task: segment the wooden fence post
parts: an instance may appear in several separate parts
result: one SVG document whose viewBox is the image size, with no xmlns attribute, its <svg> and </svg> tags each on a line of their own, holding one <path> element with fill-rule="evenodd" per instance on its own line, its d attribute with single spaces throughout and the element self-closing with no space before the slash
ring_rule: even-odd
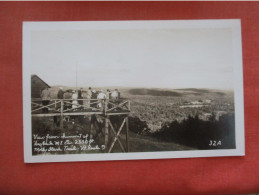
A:
<svg viewBox="0 0 259 195">
<path fill-rule="evenodd" d="M 126 152 L 129 152 L 129 135 L 128 134 L 129 128 L 128 115 L 126 118 Z"/>
<path fill-rule="evenodd" d="M 109 121 L 108 116 L 105 116 L 105 120 L 104 118 L 105 122 L 104 120 L 105 130 L 105 148 L 107 151 L 108 147 L 109 135 L 109 122 L 108 124 Z"/>
<path fill-rule="evenodd" d="M 63 100 L 60 100 L 61 102 L 60 101 L 61 105 L 60 118 L 60 128 L 63 129 L 63 105 L 64 107 L 63 103 L 64 104 Z"/>
<path fill-rule="evenodd" d="M 90 114 L 90 126 L 89 137 L 89 141 L 92 137 L 92 135 L 91 135 L 93 128 L 94 123 L 93 118 L 92 114 L 91 116 Z"/>
<path fill-rule="evenodd" d="M 104 114 L 106 117 L 107 105 L 108 107 L 107 103 L 107 99 L 105 99 L 104 102 Z"/>
</svg>

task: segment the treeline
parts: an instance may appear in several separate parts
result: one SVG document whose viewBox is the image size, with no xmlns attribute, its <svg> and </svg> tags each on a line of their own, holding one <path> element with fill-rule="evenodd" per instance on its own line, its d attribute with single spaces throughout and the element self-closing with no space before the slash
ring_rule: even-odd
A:
<svg viewBox="0 0 259 195">
<path fill-rule="evenodd" d="M 232 112 L 234 110 L 233 97 L 226 97 L 223 99 L 216 99 L 210 98 L 216 101 L 211 104 L 200 107 L 180 107 L 186 102 L 190 102 L 194 101 L 211 99 L 207 97 L 196 98 L 198 97 L 180 98 L 182 97 L 154 96 L 143 96 L 137 95 L 133 97 L 130 97 L 131 105 L 131 116 L 140 118 L 142 121 L 146 121 L 150 129 L 153 131 L 160 129 L 162 124 L 170 122 L 174 120 L 181 121 L 189 115 L 194 116 L 198 114 L 200 118 L 205 117 L 204 114 L 220 111 Z"/>
<path fill-rule="evenodd" d="M 234 149 L 236 144 L 235 143 L 235 119 L 234 114 L 227 114 L 220 116 L 217 121 L 214 114 L 207 120 L 200 119 L 198 115 L 189 115 L 187 118 L 180 121 L 175 120 L 170 122 L 163 123 L 161 127 L 157 131 L 152 131 L 146 120 L 142 120 L 138 117 L 129 117 L 129 129 L 135 133 L 142 135 L 149 136 L 153 137 L 163 142 L 171 142 L 180 144 L 184 145 L 198 149 Z M 113 122 L 117 121 L 118 125 L 122 123 L 122 119 L 118 121 L 119 117 L 117 117 Z"/>
<path fill-rule="evenodd" d="M 192 147 L 199 149 L 218 149 L 222 148 L 227 149 L 231 149 L 235 148 L 235 126 L 234 115 L 224 115 L 219 118 L 219 120 L 215 120 L 215 116 L 213 116 L 207 121 L 202 120 L 197 116 L 194 117 L 190 116 L 186 119 L 180 122 L 174 121 L 170 123 L 164 124 L 160 130 L 151 134 L 151 136 L 155 137 L 161 141 L 165 141 L 177 143 Z"/>
<path fill-rule="evenodd" d="M 160 96 L 169 96 L 178 97 L 182 96 L 182 94 L 177 92 L 165 90 L 149 89 L 141 88 L 137 88 L 135 89 L 130 89 L 129 92 L 130 94 L 135 95 L 143 95 Z"/>
</svg>

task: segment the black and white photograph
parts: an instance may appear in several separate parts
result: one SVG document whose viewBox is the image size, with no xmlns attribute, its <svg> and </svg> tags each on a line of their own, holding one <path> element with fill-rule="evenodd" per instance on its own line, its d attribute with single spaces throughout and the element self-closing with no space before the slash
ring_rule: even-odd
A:
<svg viewBox="0 0 259 195">
<path fill-rule="evenodd" d="M 24 152 L 25 162 L 51 162 L 141 159 L 179 158 L 198 157 L 229 156 L 241 156 L 245 154 L 244 144 L 243 83 L 242 60 L 241 29 L 240 20 L 180 20 L 136 21 L 96 21 L 74 22 L 23 22 L 23 104 L 24 126 Z"/>
</svg>

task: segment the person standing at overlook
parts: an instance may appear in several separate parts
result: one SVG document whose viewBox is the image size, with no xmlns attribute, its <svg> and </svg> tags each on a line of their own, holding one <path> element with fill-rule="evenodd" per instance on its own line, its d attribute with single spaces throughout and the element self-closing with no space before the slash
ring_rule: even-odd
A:
<svg viewBox="0 0 259 195">
<path fill-rule="evenodd" d="M 64 93 L 63 88 L 61 87 L 59 87 L 59 90 L 57 94 L 57 98 L 62 101 Z M 57 126 L 60 124 L 60 120 L 58 123 L 58 116 L 54 116 L 54 122 Z M 57 105 L 57 109 L 61 109 L 61 104 L 62 106 L 61 102 L 58 102 Z M 64 106 L 63 107 L 64 109 Z"/>
<path fill-rule="evenodd" d="M 106 97 L 107 99 L 111 99 L 111 93 L 110 89 L 107 89 Z"/>
<path fill-rule="evenodd" d="M 119 93 L 118 89 L 115 89 L 111 94 L 111 99 L 115 100 L 117 103 L 120 98 L 120 91 Z"/>
<path fill-rule="evenodd" d="M 42 104 L 43 106 L 47 106 L 49 103 L 51 98 L 50 96 L 50 92 L 49 88 L 45 88 L 41 93 Z M 43 113 L 47 113 L 49 112 L 48 107 L 44 107 L 43 109 L 42 107 L 42 111 Z"/>
<path fill-rule="evenodd" d="M 72 108 L 77 108 L 78 107 L 78 103 L 77 98 L 78 100 L 78 94 L 76 90 L 73 90 L 72 93 Z"/>
<path fill-rule="evenodd" d="M 59 87 L 59 90 L 57 94 L 57 99 L 62 100 L 64 97 L 64 92 L 62 87 Z M 61 107 L 61 103 L 60 101 L 57 105 L 57 108 L 60 109 Z"/>
<path fill-rule="evenodd" d="M 62 87 L 59 87 L 59 90 L 57 96 L 58 99 L 63 99 L 64 92 Z"/>
<path fill-rule="evenodd" d="M 97 93 L 96 90 L 92 90 L 91 101 L 91 103 L 96 102 L 97 97 Z M 95 104 L 91 104 L 91 107 L 95 107 L 96 109 L 97 104 L 93 103 Z"/>
<path fill-rule="evenodd" d="M 105 98 L 106 100 L 106 94 L 102 91 L 104 90 L 100 90 L 100 91 L 97 97 L 98 101 L 98 108 L 102 108 L 104 103 Z"/>
<path fill-rule="evenodd" d="M 79 88 L 81 89 L 78 91 L 78 100 L 79 98 L 78 103 L 79 105 L 83 105 L 83 100 L 81 99 L 83 99 L 82 95 L 83 91 L 83 88 Z"/>
<path fill-rule="evenodd" d="M 91 108 L 90 102 L 91 104 L 92 94 L 91 87 L 89 87 L 89 89 L 87 91 L 86 100 L 87 98 L 86 103 L 89 108 L 90 106 Z"/>
</svg>

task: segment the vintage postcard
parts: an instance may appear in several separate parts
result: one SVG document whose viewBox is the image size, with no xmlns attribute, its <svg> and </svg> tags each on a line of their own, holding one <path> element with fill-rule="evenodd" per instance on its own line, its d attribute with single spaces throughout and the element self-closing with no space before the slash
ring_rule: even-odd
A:
<svg viewBox="0 0 259 195">
<path fill-rule="evenodd" d="M 245 154 L 244 143 L 243 79 L 242 65 L 241 20 L 162 20 L 157 21 L 98 21 L 76 22 L 23 22 L 23 98 L 24 136 L 24 159 L 25 163 L 40 162 L 115 160 L 201 157 L 224 156 L 241 156 Z"/>
</svg>

